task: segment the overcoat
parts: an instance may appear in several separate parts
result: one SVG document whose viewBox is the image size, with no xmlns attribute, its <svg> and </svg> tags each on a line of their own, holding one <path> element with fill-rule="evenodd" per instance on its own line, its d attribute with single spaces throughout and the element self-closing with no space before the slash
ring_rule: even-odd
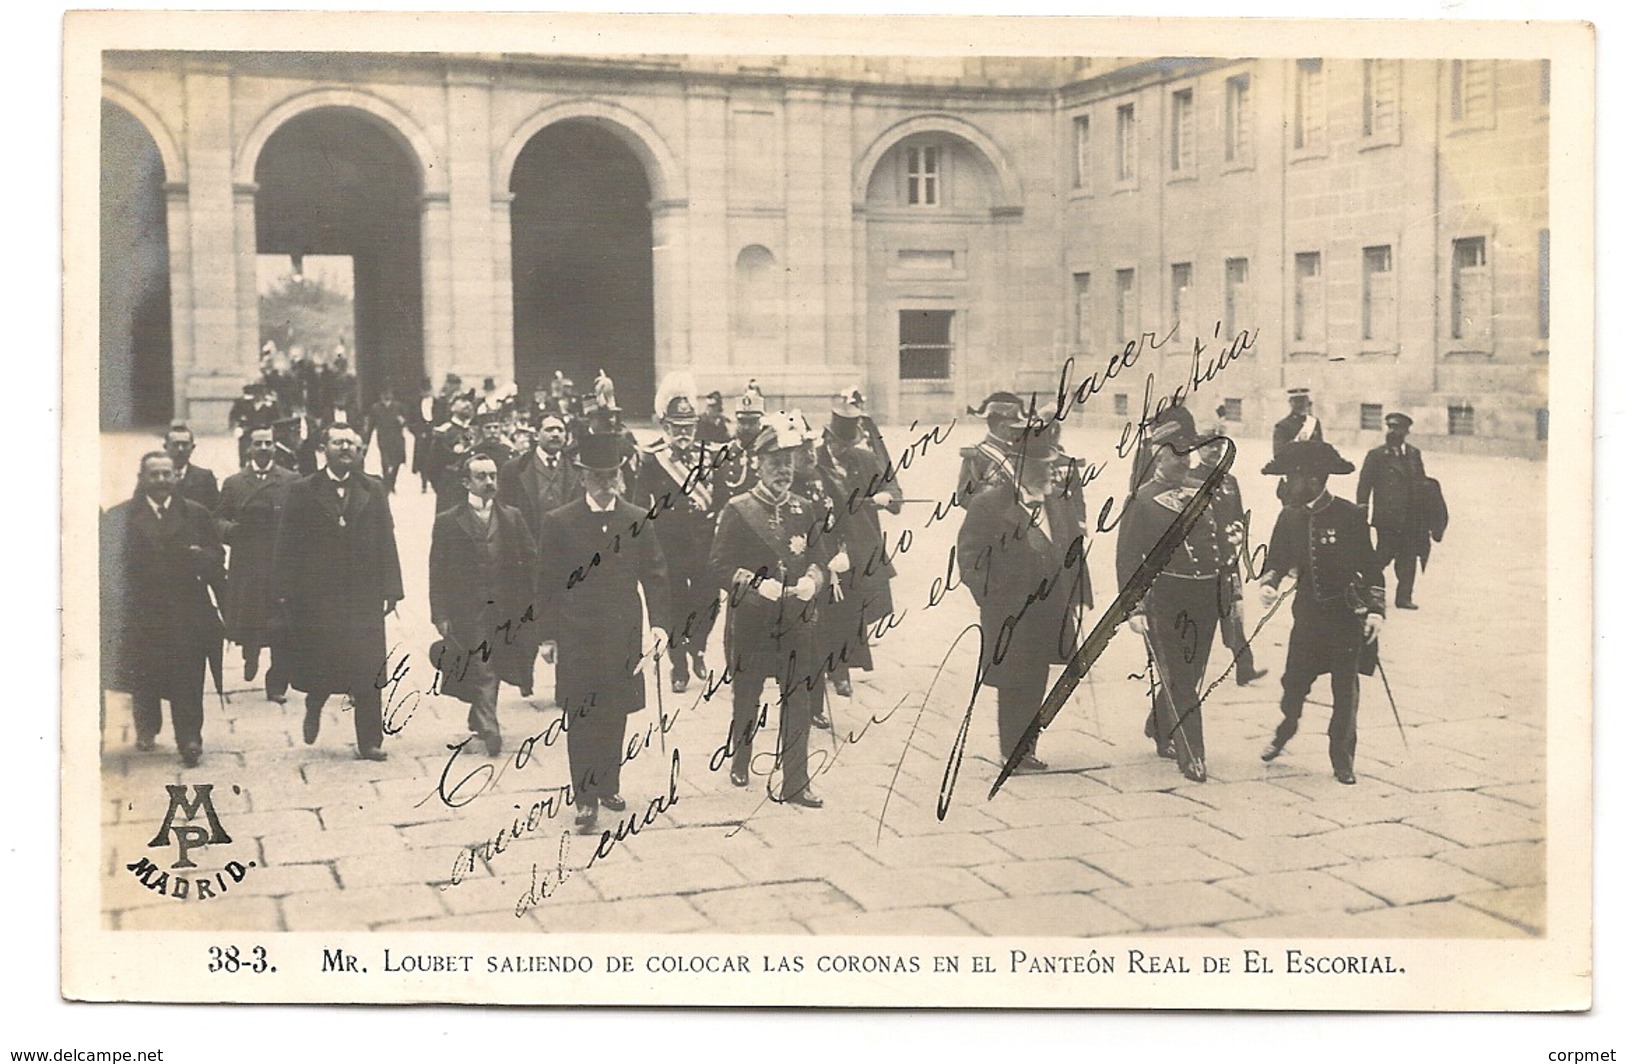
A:
<svg viewBox="0 0 1625 1064">
<path fill-rule="evenodd" d="M 103 687 L 113 690 L 152 693 L 171 700 L 195 697 L 202 683 L 201 664 L 205 657 L 219 657 L 222 626 L 209 590 L 218 598 L 224 591 L 223 551 L 210 516 L 202 506 L 174 494 L 169 502 L 169 516 L 160 521 L 140 494 L 103 513 L 100 531 L 102 666 Z"/>
<path fill-rule="evenodd" d="M 1370 450 L 1363 461 L 1359 476 L 1356 501 L 1362 507 L 1370 503 L 1370 526 L 1381 532 L 1426 535 L 1425 492 L 1426 474 L 1421 452 L 1407 443 L 1402 444 L 1398 455 L 1387 444 Z"/>
<path fill-rule="evenodd" d="M 381 481 L 357 470 L 350 475 L 347 496 L 342 506 L 330 475 L 324 470 L 290 485 L 274 549 L 272 591 L 280 621 L 285 621 L 285 636 L 278 644 L 285 647 L 290 685 L 305 692 L 330 693 L 353 691 L 374 683 L 386 663 L 385 603 L 403 598 L 401 571 L 387 492 Z"/>
<path fill-rule="evenodd" d="M 645 706 L 644 679 L 638 668 L 643 651 L 645 602 L 649 625 L 670 630 L 670 598 L 665 559 L 655 535 L 639 519 L 646 513 L 618 498 L 609 510 L 597 512 L 582 497 L 543 516 L 537 542 L 539 576 L 536 587 L 542 638 L 557 642 L 555 701 L 567 712 L 591 707 L 603 711 L 634 712 Z"/>
<path fill-rule="evenodd" d="M 537 618 L 533 592 L 537 558 L 535 543 L 518 509 L 494 502 L 490 526 L 479 521 L 466 501 L 436 515 L 429 558 L 429 587 L 431 618 L 436 624 L 449 621 L 453 637 L 465 650 L 476 651 L 483 642 L 490 648 L 488 663 L 501 681 L 517 685 L 529 686 Z M 491 575 L 495 593 L 491 595 L 482 576 L 488 564 L 487 540 L 493 534 L 499 547 Z"/>
<path fill-rule="evenodd" d="M 300 478 L 293 472 L 273 463 L 262 481 L 250 467 L 227 478 L 221 488 L 220 501 L 213 518 L 221 540 L 230 550 L 230 578 L 222 604 L 226 639 L 243 646 L 266 646 L 272 643 L 271 574 L 277 528 L 282 515 L 288 490 Z"/>
<path fill-rule="evenodd" d="M 506 463 L 499 469 L 497 501 L 519 509 L 533 537 L 538 533 L 544 516 L 551 511 L 567 504 L 580 496 L 582 491 L 581 472 L 566 455 L 560 454 L 556 467 L 549 469 L 536 451 L 532 450 Z"/>
</svg>

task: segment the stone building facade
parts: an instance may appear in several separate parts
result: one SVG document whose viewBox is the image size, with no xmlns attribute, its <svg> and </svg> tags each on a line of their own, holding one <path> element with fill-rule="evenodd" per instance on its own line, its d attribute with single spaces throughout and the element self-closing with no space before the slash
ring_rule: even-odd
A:
<svg viewBox="0 0 1625 1064">
<path fill-rule="evenodd" d="M 701 387 L 736 395 L 752 377 L 770 398 L 815 409 L 844 384 L 863 386 L 882 420 L 942 422 L 998 387 L 1053 396 L 1066 358 L 1075 378 L 1100 369 L 1128 342 L 1157 341 L 1073 415 L 1103 427 L 1139 413 L 1148 372 L 1159 395 L 1190 377 L 1192 341 L 1239 354 L 1190 400 L 1200 417 L 1222 402 L 1235 430 L 1261 435 L 1284 410 L 1283 388 L 1309 384 L 1333 436 L 1374 435 L 1384 412 L 1403 408 L 1434 446 L 1517 454 L 1543 454 L 1548 326 L 1548 73 L 1541 62 L 1479 60 L 951 58 L 412 55 L 107 52 L 104 56 L 102 323 L 104 425 L 175 416 L 216 428 L 256 363 L 259 342 L 256 255 L 347 254 L 356 262 L 356 366 L 369 393 L 451 373 L 539 383 L 559 369 L 584 382 L 607 369 L 632 417 L 648 416 L 655 381 L 670 368 L 692 368 Z"/>
</svg>

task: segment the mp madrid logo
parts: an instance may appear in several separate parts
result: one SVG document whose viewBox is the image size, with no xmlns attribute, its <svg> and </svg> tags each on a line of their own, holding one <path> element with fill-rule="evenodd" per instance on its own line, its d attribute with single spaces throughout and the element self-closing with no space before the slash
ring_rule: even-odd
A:
<svg viewBox="0 0 1625 1064">
<path fill-rule="evenodd" d="M 235 885 L 241 883 L 257 862 L 228 861 L 216 871 L 203 870 L 196 857 L 209 847 L 230 844 L 233 840 L 223 826 L 214 804 L 212 784 L 193 784 L 189 797 L 186 784 L 170 784 L 166 786 L 168 807 L 157 833 L 148 844 L 149 848 L 172 850 L 173 861 L 166 869 L 160 866 L 170 855 L 160 857 L 157 863 L 145 856 L 125 867 L 148 890 L 180 900 L 204 901 L 224 895 Z"/>
</svg>

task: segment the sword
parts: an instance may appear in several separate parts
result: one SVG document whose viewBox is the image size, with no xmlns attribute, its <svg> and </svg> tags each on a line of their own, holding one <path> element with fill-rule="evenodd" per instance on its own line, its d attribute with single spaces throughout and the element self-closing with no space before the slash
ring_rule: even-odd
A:
<svg viewBox="0 0 1625 1064">
<path fill-rule="evenodd" d="M 1397 704 L 1392 693 L 1391 688 L 1380 658 L 1379 656 L 1376 661 L 1378 673 L 1380 677 L 1397 726 L 1407 753 L 1409 753 L 1409 746 L 1404 727 L 1397 708 Z"/>
</svg>

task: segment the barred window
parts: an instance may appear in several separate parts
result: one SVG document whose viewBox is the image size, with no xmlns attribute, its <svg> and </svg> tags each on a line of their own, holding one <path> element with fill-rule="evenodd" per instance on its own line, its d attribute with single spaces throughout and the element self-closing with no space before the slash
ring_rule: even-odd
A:
<svg viewBox="0 0 1625 1064">
<path fill-rule="evenodd" d="M 1454 436 L 1468 436 L 1475 435 L 1475 417 L 1474 410 L 1471 405 L 1464 404 L 1447 406 L 1448 428 L 1448 434 Z"/>
<path fill-rule="evenodd" d="M 951 329 L 953 312 L 945 310 L 904 310 L 899 313 L 899 375 L 901 380 L 951 380 L 953 346 Z"/>
<path fill-rule="evenodd" d="M 1194 97 L 1193 89 L 1186 88 L 1173 92 L 1171 98 L 1169 170 L 1175 173 L 1188 173 L 1195 169 L 1195 142 Z"/>
<path fill-rule="evenodd" d="M 1115 393 L 1113 397 L 1113 408 L 1115 416 L 1127 416 L 1129 413 L 1129 396 L 1125 393 Z"/>
<path fill-rule="evenodd" d="M 1360 426 L 1362 430 L 1380 430 L 1384 428 L 1383 416 L 1384 408 L 1382 404 L 1370 403 L 1361 403 L 1360 408 Z"/>
<path fill-rule="evenodd" d="M 1238 422 L 1244 420 L 1243 407 L 1243 399 L 1239 397 L 1227 397 L 1223 403 L 1223 419 L 1227 421 Z"/>
</svg>

